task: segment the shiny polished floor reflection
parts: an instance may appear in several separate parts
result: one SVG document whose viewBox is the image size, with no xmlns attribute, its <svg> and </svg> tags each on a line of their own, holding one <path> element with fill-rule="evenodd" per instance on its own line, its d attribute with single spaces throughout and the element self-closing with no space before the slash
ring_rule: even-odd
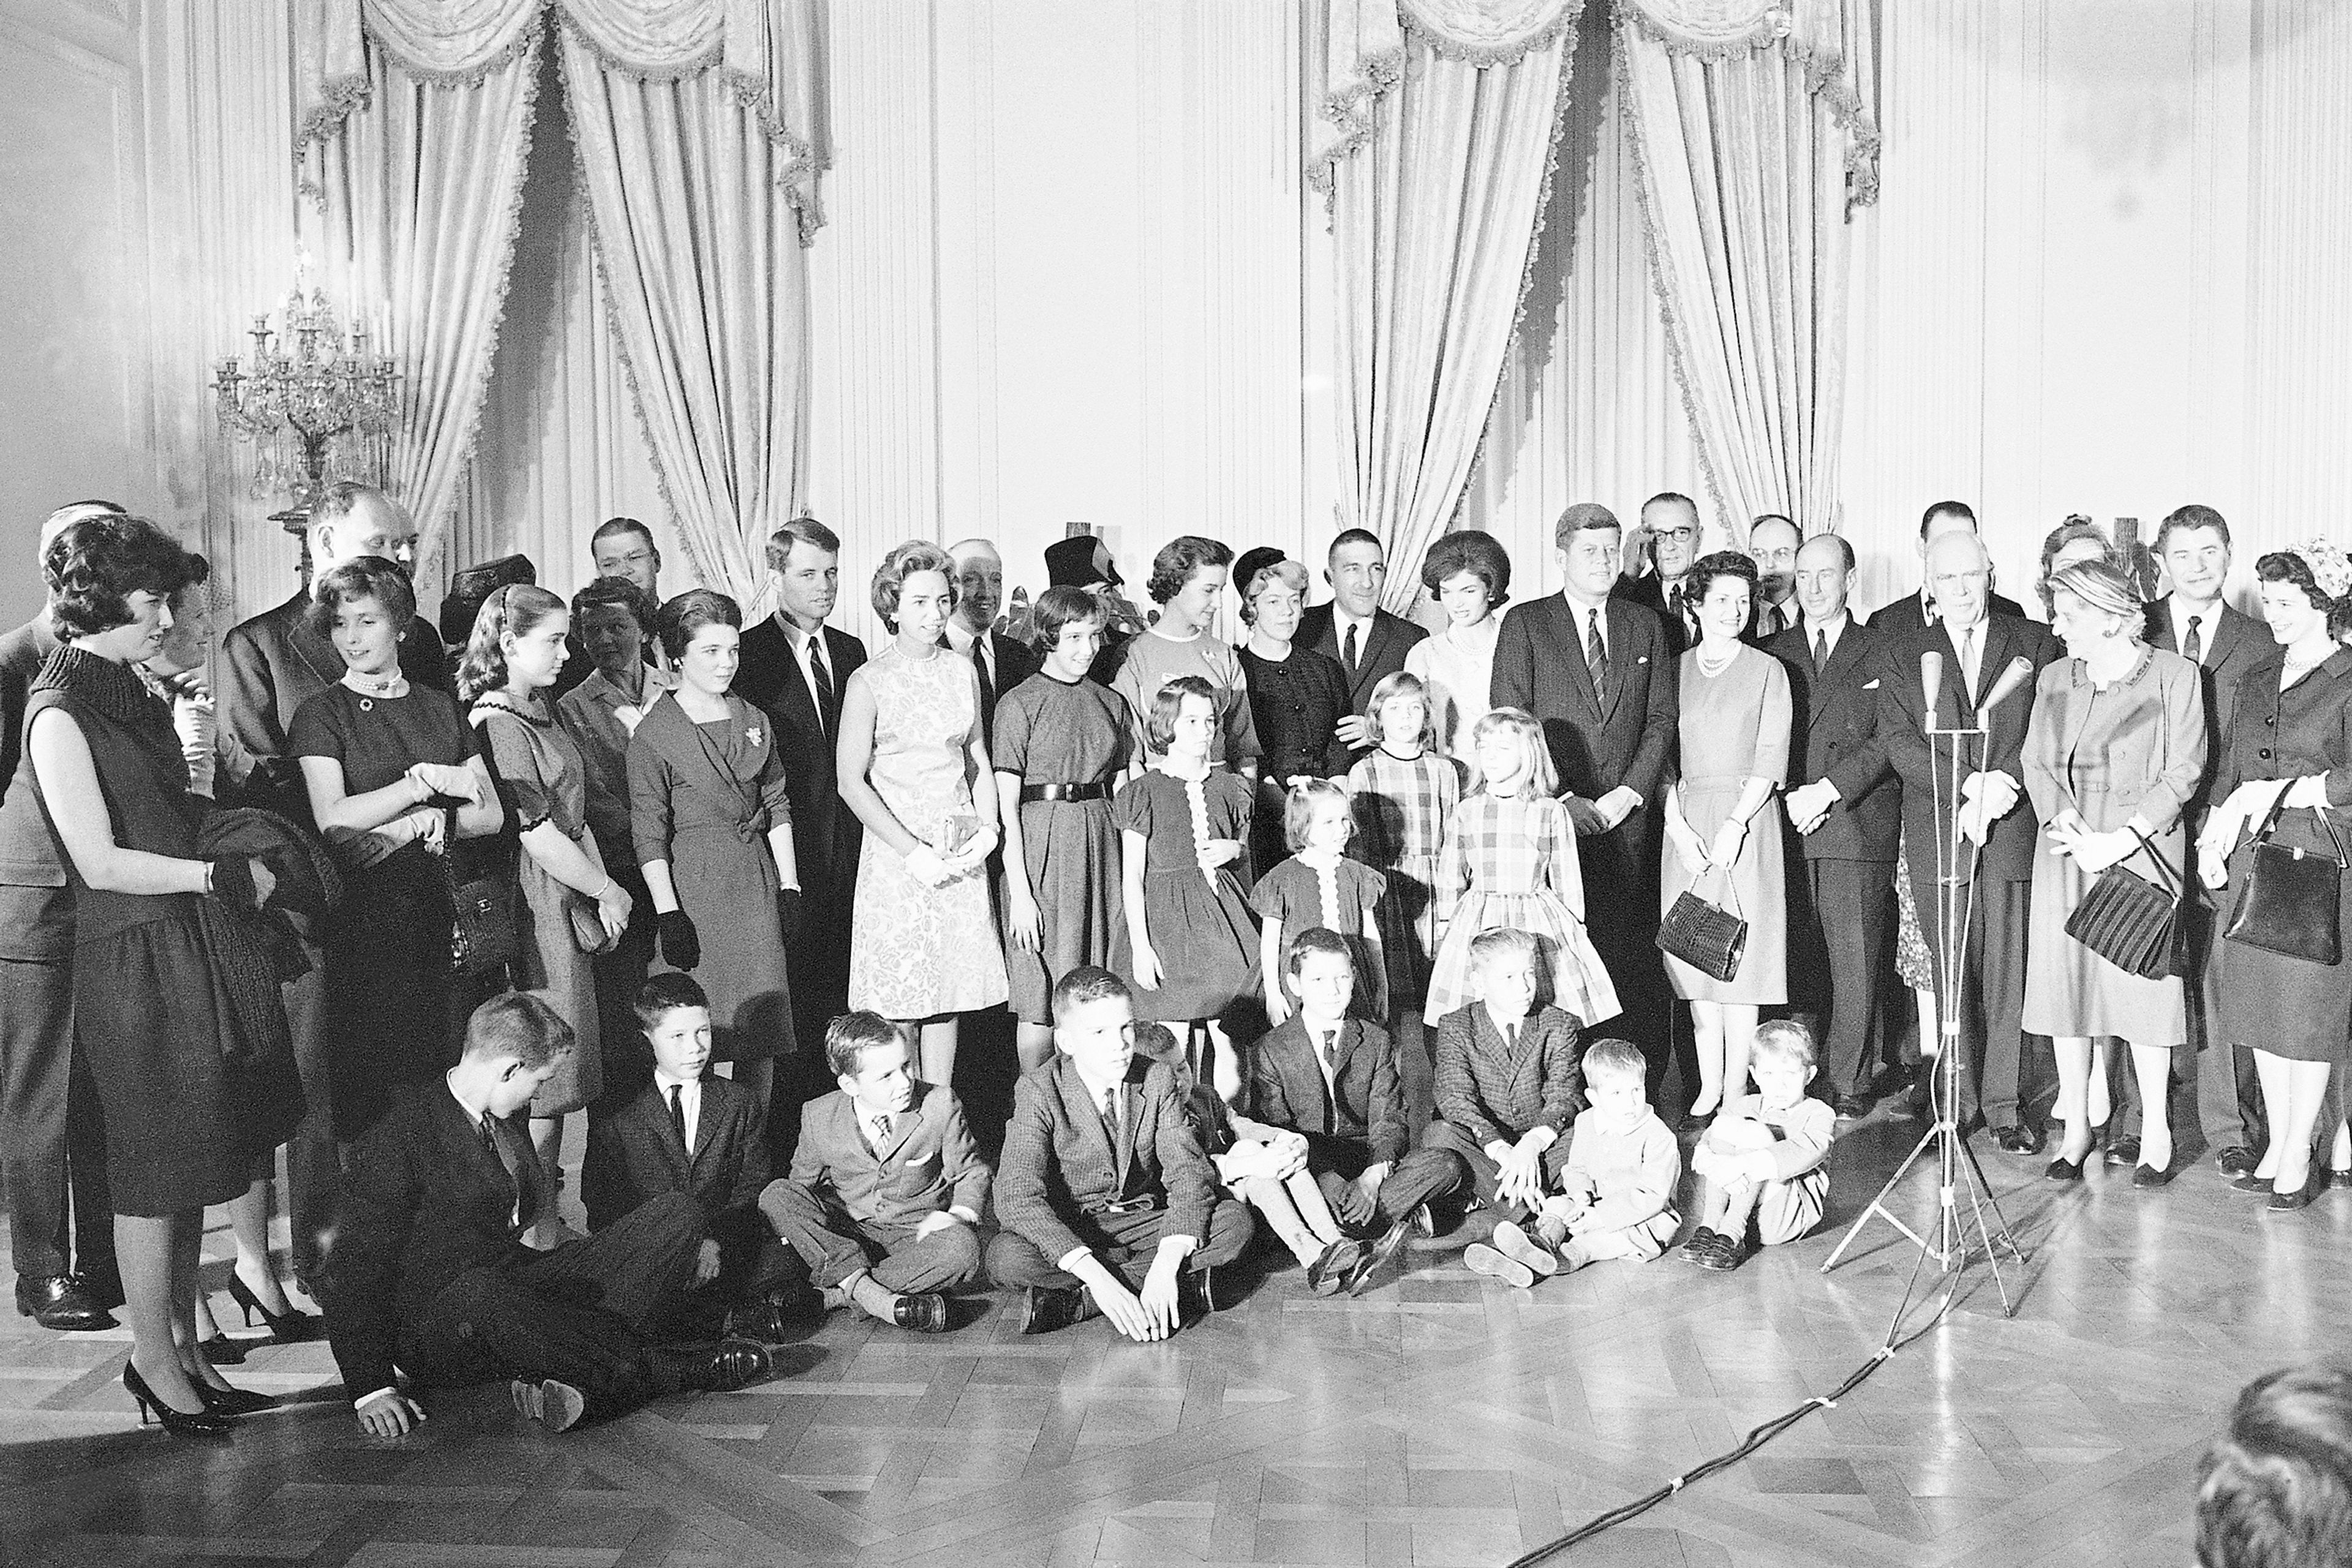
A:
<svg viewBox="0 0 2352 1568">
<path fill-rule="evenodd" d="M 1101 1323 L 1024 1340 L 997 1305 L 957 1334 L 922 1339 L 837 1316 L 789 1349 L 793 1375 L 740 1394 L 687 1398 L 554 1438 L 511 1415 L 502 1388 L 437 1396 L 417 1436 L 381 1445 L 356 1432 L 321 1345 L 258 1348 L 233 1378 L 289 1400 L 218 1445 L 142 1433 L 117 1382 L 128 1335 L 50 1336 L 15 1318 L 0 1332 L 0 1562 L 33 1564 L 160 1563 L 618 1564 L 886 1563 L 944 1567 L 1292 1563 L 1389 1568 L 1497 1564 L 1733 1446 L 1749 1426 L 1836 1385 L 1881 1342 L 1914 1252 L 1878 1225 L 1832 1276 L 1817 1267 L 1917 1131 L 1883 1111 L 1841 1142 L 1831 1229 L 1723 1276 L 1674 1263 L 1607 1264 L 1523 1294 L 1461 1269 L 1458 1235 L 1359 1301 L 1316 1300 L 1286 1262 L 1210 1322 L 1157 1348 L 1118 1342 Z M 2042 1163 L 1985 1152 L 1986 1168 L 2031 1252 L 2015 1321 L 2003 1321 L 1980 1264 L 1957 1310 L 1837 1407 L 1564 1561 L 1583 1563 L 2147 1564 L 2189 1563 L 2189 1476 L 2235 1389 L 2263 1369 L 2340 1350 L 2352 1269 L 2352 1192 L 2330 1193 L 2301 1215 L 2266 1215 L 2203 1165 L 2157 1193 L 2098 1168 L 2077 1188 L 2042 1183 Z M 206 1247 L 215 1307 L 228 1308 L 225 1233 Z M 1924 1216 L 1933 1192 L 1915 1176 L 1908 1205 Z"/>
</svg>

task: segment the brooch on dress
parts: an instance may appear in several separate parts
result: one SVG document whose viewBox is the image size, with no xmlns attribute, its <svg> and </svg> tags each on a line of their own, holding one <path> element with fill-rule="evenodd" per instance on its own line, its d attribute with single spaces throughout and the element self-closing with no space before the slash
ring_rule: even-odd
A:
<svg viewBox="0 0 2352 1568">
<path fill-rule="evenodd" d="M 747 728 L 746 734 L 747 742 L 751 744 L 756 746 L 761 743 L 761 731 L 757 726 Z"/>
</svg>

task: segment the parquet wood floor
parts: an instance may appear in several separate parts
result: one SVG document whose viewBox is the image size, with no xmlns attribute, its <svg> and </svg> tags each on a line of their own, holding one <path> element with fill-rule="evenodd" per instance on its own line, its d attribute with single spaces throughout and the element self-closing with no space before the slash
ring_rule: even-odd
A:
<svg viewBox="0 0 2352 1568">
<path fill-rule="evenodd" d="M 362 1437 L 340 1397 L 325 1346 L 257 1347 L 234 1379 L 289 1398 L 222 1445 L 183 1444 L 139 1428 L 117 1382 L 128 1335 L 50 1336 L 13 1317 L 0 1331 L 0 1559 L 11 1564 L 255 1563 L 713 1568 L 755 1563 L 908 1568 L 1189 1568 L 1206 1563 L 1490 1568 L 1733 1446 L 1749 1426 L 1835 1386 L 1881 1342 L 1913 1253 L 1882 1225 L 1828 1278 L 1817 1267 L 1916 1132 L 1884 1111 L 1841 1141 L 1831 1229 L 1720 1276 L 1675 1263 L 1607 1264 L 1523 1294 L 1464 1271 L 1458 1236 L 1413 1255 L 1409 1273 L 1355 1301 L 1316 1300 L 1285 1261 L 1230 1309 L 1160 1347 L 1129 1345 L 1099 1323 L 1024 1340 L 997 1304 L 956 1334 L 921 1339 L 838 1315 L 788 1349 L 791 1375 L 739 1394 L 684 1398 L 557 1438 L 513 1417 L 501 1387 L 434 1397 L 430 1423 L 394 1445 Z M 1574 1564 L 2140 1565 L 2189 1563 L 2189 1477 L 2236 1388 L 2260 1371 L 2343 1347 L 2352 1193 L 2333 1193 L 2300 1215 L 2266 1216 L 2203 1165 L 2152 1194 L 2097 1168 L 2081 1188 L 2043 1184 L 2033 1162 L 1983 1153 L 2031 1258 L 2016 1319 L 2003 1321 L 1980 1264 L 1956 1310 L 1837 1407 L 1811 1415 L 1758 1456 L 1565 1558 Z M 209 1237 L 207 1276 L 226 1310 L 226 1235 Z M 1916 1175 L 1906 1200 L 1924 1215 L 1933 1193 Z"/>
</svg>

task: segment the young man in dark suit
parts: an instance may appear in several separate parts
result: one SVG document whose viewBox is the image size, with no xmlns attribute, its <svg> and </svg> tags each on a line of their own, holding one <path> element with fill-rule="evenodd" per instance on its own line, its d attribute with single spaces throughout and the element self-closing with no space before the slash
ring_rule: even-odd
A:
<svg viewBox="0 0 2352 1568">
<path fill-rule="evenodd" d="M 654 1077 L 637 1094 L 591 1123 L 581 1191 L 591 1230 L 599 1232 L 657 1197 L 679 1192 L 693 1199 L 700 1231 L 692 1293 L 705 1318 L 725 1331 L 781 1339 L 782 1316 L 806 1308 L 806 1290 L 794 1288 L 798 1267 L 762 1221 L 757 1204 L 771 1173 L 765 1110 L 751 1091 L 727 1079 L 705 1076 L 710 1059 L 711 1028 L 707 996 L 691 975 L 672 971 L 649 977 L 635 997 L 635 1015 L 650 1051 Z"/>
<path fill-rule="evenodd" d="M 1328 552 L 1325 576 L 1335 595 L 1328 603 L 1308 608 L 1301 616 L 1295 641 L 1338 660 L 1346 678 L 1350 710 L 1339 726 L 1339 739 L 1357 752 L 1368 751 L 1374 743 L 1364 715 L 1373 691 L 1382 679 L 1403 668 L 1407 652 L 1428 634 L 1423 627 L 1379 606 L 1387 570 L 1383 548 L 1376 536 L 1362 529 L 1349 529 L 1336 536 Z"/>
<path fill-rule="evenodd" d="M 998 1285 L 1025 1288 L 1022 1332 L 1045 1332 L 1091 1316 L 1106 1315 L 1119 1332 L 1139 1342 L 1162 1340 L 1176 1331 L 1188 1297 L 1203 1310 L 1215 1308 L 1211 1270 L 1241 1256 L 1254 1227 L 1247 1206 L 1218 1194 L 1213 1169 L 1190 1127 L 1172 1072 L 1163 1064 L 1136 1061 L 1131 995 L 1125 981 L 1105 970 L 1085 965 L 1064 976 L 1053 992 L 1056 1057 L 1018 1080 L 995 1184 L 1001 1231 L 987 1248 L 987 1272 Z"/>
<path fill-rule="evenodd" d="M 109 1310 L 122 1300 L 115 1258 L 102 1116 L 87 1068 L 75 1059 L 73 1024 L 74 899 L 56 838 L 34 786 L 21 744 L 30 684 L 59 644 L 47 605 L 27 623 L 0 638 L 0 1185 L 7 1194 L 16 1311 L 56 1331 L 96 1331 L 117 1326 Z M 121 512 L 112 502 L 90 501 L 58 509 L 40 529 L 38 555 L 68 526 L 90 517 Z"/>
<path fill-rule="evenodd" d="M 825 624 L 837 600 L 840 541 L 828 527 L 804 516 L 783 524 L 766 542 L 766 559 L 780 598 L 774 616 L 743 631 L 735 691 L 769 714 L 786 781 L 804 916 L 785 937 L 797 1039 L 820 1039 L 830 1018 L 847 1010 L 850 917 L 864 830 L 837 794 L 835 759 L 843 693 L 848 678 L 867 658 L 859 639 Z M 803 1081 L 787 1083 L 770 1105 L 770 1145 L 780 1155 L 791 1147 L 802 1101 L 822 1089 L 817 1074 L 802 1068 Z"/>
<path fill-rule="evenodd" d="M 1866 619 L 1869 626 L 1899 639 L 1922 635 L 1929 622 L 1933 584 L 1924 584 L 1920 590 L 1881 606 Z M 1973 510 L 1959 500 L 1943 500 L 1931 504 L 1923 514 L 1917 544 L 1925 573 L 1927 555 L 1935 542 L 1948 531 L 1964 531 L 1974 536 L 1979 530 Z M 1988 588 L 1987 608 L 1990 614 L 2024 619 L 2024 608 L 2016 602 Z"/>
<path fill-rule="evenodd" d="M 972 661 L 979 682 L 983 741 L 992 742 L 994 712 L 1001 698 L 1039 670 L 1043 662 L 1028 645 L 993 630 L 1003 596 L 1003 571 L 1002 558 L 990 540 L 973 538 L 950 545 L 948 552 L 956 567 L 957 603 L 945 630 L 948 646 L 958 658 Z"/>
<path fill-rule="evenodd" d="M 2196 871 L 2194 846 L 2210 807 L 2210 785 L 2226 747 L 2231 701 L 2238 681 L 2275 646 L 2264 623 L 2235 610 L 2222 596 L 2231 565 L 2231 537 L 2225 518 L 2211 507 L 2190 504 L 2168 514 L 2159 528 L 2154 549 L 2165 570 L 2169 594 L 2147 606 L 2147 645 L 2179 654 L 2200 666 L 2208 731 L 2208 772 L 2183 814 L 2190 847 L 2184 913 L 2193 972 L 2188 1050 L 2176 1056 L 2175 1073 L 2185 1074 L 2192 1058 L 2196 1068 L 2199 1127 L 2222 1173 L 2233 1177 L 2253 1171 L 2267 1140 L 2262 1096 L 2250 1048 L 2214 1038 L 2208 1026 L 2218 1016 L 2221 939 L 2215 927 L 2223 913 Z M 2106 1162 L 2128 1167 L 2138 1161 L 2141 1115 L 2135 1074 L 2122 1071 Z"/>
<path fill-rule="evenodd" d="M 1413 1227 L 1435 1234 L 1427 1205 L 1458 1191 L 1468 1178 L 1461 1158 L 1440 1147 L 1413 1150 L 1393 1044 L 1385 1030 L 1348 1016 L 1355 988 L 1353 958 L 1344 939 L 1318 926 L 1302 931 L 1290 941 L 1282 963 L 1298 999 L 1298 1011 L 1258 1041 L 1252 1056 L 1246 1114 L 1257 1122 L 1299 1133 L 1307 1140 L 1308 1169 L 1339 1224 L 1356 1237 L 1380 1236 L 1365 1273 L 1381 1268 L 1401 1251 Z"/>
<path fill-rule="evenodd" d="M 905 1030 L 877 1014 L 861 1011 L 838 1016 L 827 1028 L 824 1055 L 839 1087 L 806 1106 L 790 1176 L 769 1184 L 759 1203 L 770 1225 L 806 1263 L 829 1309 L 853 1305 L 882 1322 L 927 1333 L 951 1328 L 946 1293 L 979 1279 L 983 1250 L 978 1229 L 990 1182 L 954 1091 L 913 1078 Z"/>
<path fill-rule="evenodd" d="M 1881 689 L 1895 674 L 1886 663 L 1886 637 L 1853 620 L 1846 605 L 1854 560 L 1850 545 L 1836 534 L 1822 534 L 1798 550 L 1793 573 L 1801 619 L 1764 645 L 1789 670 L 1797 720 L 1785 804 L 1800 853 L 1792 858 L 1791 946 L 1808 1007 L 1820 1020 L 1812 1031 L 1824 1041 L 1830 1095 L 1840 1116 L 1865 1115 L 1871 1107 L 1868 1049 L 1874 1033 L 1877 979 L 1885 962 L 1903 796 L 1878 734 Z"/>
<path fill-rule="evenodd" d="M 1651 1063 L 1649 1099 L 1658 1105 L 1667 1060 L 1669 994 L 1654 940 L 1660 906 L 1658 810 L 1677 732 L 1676 665 L 1658 615 L 1611 595 L 1617 577 L 1621 528 L 1611 511 L 1594 502 L 1568 507 L 1555 527 L 1556 553 L 1563 576 L 1563 592 L 1510 606 L 1498 634 L 1490 691 L 1493 706 L 1524 709 L 1540 723 L 1561 783 L 1563 800 L 1576 826 L 1588 908 L 1616 911 L 1612 919 L 1594 921 L 1590 931 L 1621 999 L 1622 1023 L 1590 1020 L 1588 1030 L 1629 1037 Z"/>
<path fill-rule="evenodd" d="M 512 992 L 486 1002 L 470 1019 L 461 1058 L 441 1082 L 404 1087 L 388 1110 L 352 1148 L 341 1228 L 325 1272 L 323 1299 L 333 1352 L 363 1430 L 381 1437 L 405 1434 L 425 1413 L 399 1385 L 395 1366 L 419 1386 L 456 1386 L 508 1377 L 518 1410 L 555 1430 L 677 1391 L 735 1389 L 772 1374 L 771 1356 L 762 1344 L 732 1339 L 694 1351 L 657 1342 L 694 1273 L 702 1235 L 694 1199 L 681 1192 L 656 1196 L 593 1237 L 536 1253 L 520 1240 L 543 1206 L 555 1202 L 520 1118 L 573 1044 L 571 1028 L 540 998 Z"/>
<path fill-rule="evenodd" d="M 2041 823 L 2022 787 L 2021 752 L 2035 698 L 2034 677 L 2062 652 L 2054 637 L 2040 624 L 1988 611 L 1990 560 L 1973 531 L 1952 530 L 1938 537 L 1927 557 L 1938 620 L 1924 633 L 1895 641 L 1888 654 L 1894 674 L 1880 684 L 1880 733 L 1903 787 L 1906 861 L 1927 944 L 1941 958 L 1937 843 L 1952 805 L 1948 742 L 1927 737 L 1921 655 L 1938 654 L 1943 672 L 1935 707 L 1938 725 L 1962 728 L 1984 721 L 1991 733 L 1967 745 L 1960 819 L 1966 837 L 1949 870 L 1964 891 L 1973 883 L 1973 912 L 1957 966 L 1958 995 L 1937 994 L 1939 1013 L 1959 1007 L 1965 1052 L 1958 1107 L 1964 1123 L 1988 1123 L 2001 1149 L 2020 1155 L 2040 1152 L 2043 1133 L 2026 1122 L 2021 1035 L 2033 858 Z M 2021 683 L 1988 715 L 1983 704 L 2018 660 L 2025 667 Z"/>
</svg>

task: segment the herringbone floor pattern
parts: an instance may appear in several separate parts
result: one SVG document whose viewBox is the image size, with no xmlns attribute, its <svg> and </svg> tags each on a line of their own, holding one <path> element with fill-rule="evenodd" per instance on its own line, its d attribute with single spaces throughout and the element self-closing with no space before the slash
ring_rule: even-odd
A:
<svg viewBox="0 0 2352 1568">
<path fill-rule="evenodd" d="M 139 1428 L 117 1380 L 128 1335 L 49 1336 L 16 1319 L 0 1334 L 0 1542 L 9 1564 L 268 1563 L 715 1567 L 752 1563 L 963 1568 L 1291 1563 L 1402 1568 L 1494 1566 L 1733 1446 L 1748 1426 L 1834 1386 L 1881 1342 L 1913 1253 L 1882 1225 L 1832 1276 L 1817 1267 L 1916 1132 L 1882 1112 L 1842 1142 L 1832 1228 L 1725 1276 L 1675 1263 L 1608 1264 L 1522 1294 L 1462 1270 L 1457 1236 L 1360 1300 L 1316 1300 L 1286 1260 L 1227 1310 L 1161 1347 L 1128 1345 L 1100 1323 L 1024 1340 L 998 1304 L 956 1334 L 922 1339 L 837 1315 L 789 1351 L 792 1374 L 745 1393 L 680 1399 L 558 1438 L 514 1418 L 499 1388 L 438 1396 L 417 1436 L 381 1446 L 356 1432 L 322 1345 L 257 1348 L 234 1380 L 289 1398 L 223 1445 L 183 1444 Z M 2266 1217 L 2204 1166 L 2150 1194 L 2104 1170 L 2071 1190 L 2041 1182 L 2041 1163 L 1986 1152 L 1988 1169 L 2032 1259 L 2012 1278 L 2019 1316 L 2003 1321 L 1980 1264 L 1959 1307 L 1838 1407 L 1813 1415 L 1759 1456 L 1573 1553 L 1574 1564 L 2147 1564 L 2189 1563 L 2189 1476 L 2235 1389 L 2262 1369 L 2339 1350 L 2350 1326 L 2352 1193 L 2331 1194 L 2303 1214 Z"/>
</svg>

